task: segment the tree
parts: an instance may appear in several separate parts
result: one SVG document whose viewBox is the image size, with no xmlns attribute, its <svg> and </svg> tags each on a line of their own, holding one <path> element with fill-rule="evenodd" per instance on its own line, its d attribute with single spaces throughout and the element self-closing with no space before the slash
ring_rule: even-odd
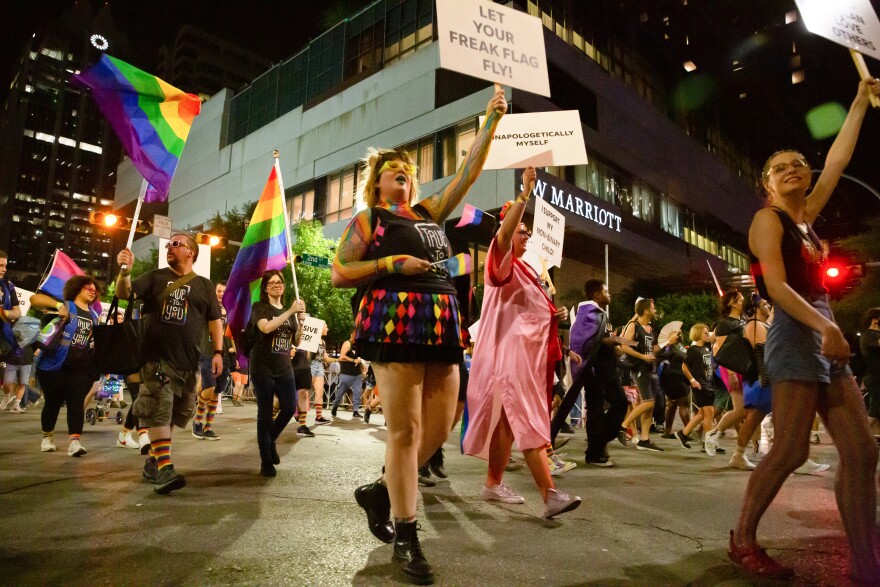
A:
<svg viewBox="0 0 880 587">
<path fill-rule="evenodd" d="M 246 230 L 258 202 L 254 201 L 244 206 L 240 209 L 236 207 L 222 216 L 217 212 L 205 225 L 211 227 L 208 232 L 225 237 L 231 241 L 242 241 Z M 227 280 L 231 271 L 238 252 L 238 246 L 230 244 L 223 248 L 211 248 L 211 278 L 214 282 Z"/>
<path fill-rule="evenodd" d="M 297 278 L 301 297 L 306 303 L 308 311 L 312 316 L 316 316 L 327 322 L 328 334 L 326 338 L 327 345 L 339 345 L 348 338 L 354 327 L 350 298 L 354 293 L 354 289 L 337 289 L 331 284 L 330 271 L 326 269 L 297 265 Z M 307 254 L 333 259 L 338 242 L 324 237 L 322 225 L 317 221 L 301 221 L 293 227 L 293 252 L 298 255 Z M 292 299 L 292 282 L 288 281 L 288 292 Z"/>
<path fill-rule="evenodd" d="M 880 306 L 880 267 L 868 267 L 860 283 L 850 292 L 840 300 L 832 302 L 832 306 L 837 322 L 845 333 L 854 334 L 862 329 L 861 318 L 865 311 L 870 308 Z M 839 242 L 838 246 L 852 255 L 861 262 L 880 261 L 880 216 L 867 220 L 868 230 L 864 233 L 846 238 Z"/>
</svg>

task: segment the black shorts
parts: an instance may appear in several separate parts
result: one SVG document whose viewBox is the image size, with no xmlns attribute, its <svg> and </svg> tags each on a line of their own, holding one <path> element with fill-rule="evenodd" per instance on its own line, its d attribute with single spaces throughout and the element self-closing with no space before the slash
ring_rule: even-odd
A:
<svg viewBox="0 0 880 587">
<path fill-rule="evenodd" d="M 715 394 L 714 390 L 708 390 L 704 388 L 700 389 L 692 389 L 693 398 L 693 402 L 698 408 L 713 406 L 715 402 Z"/>
<path fill-rule="evenodd" d="M 311 389 L 312 383 L 311 367 L 307 367 L 302 369 L 294 369 L 294 374 L 296 389 L 299 390 L 303 389 L 307 390 Z"/>
</svg>

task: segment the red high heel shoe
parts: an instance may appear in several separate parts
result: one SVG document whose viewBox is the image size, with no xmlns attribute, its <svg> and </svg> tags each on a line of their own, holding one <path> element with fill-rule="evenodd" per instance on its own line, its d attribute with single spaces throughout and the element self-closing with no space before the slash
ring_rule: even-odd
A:
<svg viewBox="0 0 880 587">
<path fill-rule="evenodd" d="M 730 559 L 748 572 L 767 578 L 779 580 L 791 579 L 794 575 L 794 569 L 780 564 L 770 557 L 763 548 L 757 546 L 747 547 L 739 547 L 735 544 L 733 531 L 731 529 L 728 555 Z"/>
</svg>

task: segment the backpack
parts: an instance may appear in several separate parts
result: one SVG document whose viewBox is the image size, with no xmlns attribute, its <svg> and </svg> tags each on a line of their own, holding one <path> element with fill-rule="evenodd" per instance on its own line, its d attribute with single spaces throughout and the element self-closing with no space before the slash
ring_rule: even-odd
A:
<svg viewBox="0 0 880 587">
<path fill-rule="evenodd" d="M 238 349 L 241 355 L 249 358 L 251 351 L 253 347 L 259 339 L 260 332 L 253 318 L 253 314 L 252 314 L 240 338 Z"/>
</svg>

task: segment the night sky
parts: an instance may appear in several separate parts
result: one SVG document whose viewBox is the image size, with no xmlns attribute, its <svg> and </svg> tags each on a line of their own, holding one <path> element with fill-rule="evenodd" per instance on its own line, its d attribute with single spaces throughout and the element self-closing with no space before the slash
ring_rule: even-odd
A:
<svg viewBox="0 0 880 587">
<path fill-rule="evenodd" d="M 372 0 L 323 0 L 319 2 L 299 0 L 287 0 L 236 2 L 225 0 L 117 0 L 104 3 L 100 0 L 90 0 L 95 12 L 105 4 L 109 6 L 116 24 L 127 35 L 132 52 L 130 59 L 132 63 L 148 71 L 154 71 L 158 61 L 158 50 L 163 44 L 171 45 L 181 26 L 189 24 L 233 42 L 273 61 L 279 61 L 294 54 L 326 29 L 370 4 Z M 52 21 L 76 3 L 72 0 L 5 0 L 0 19 L 0 45 L 2 49 L 0 64 L 1 98 L 5 98 L 14 66 L 28 37 Z"/>
</svg>

